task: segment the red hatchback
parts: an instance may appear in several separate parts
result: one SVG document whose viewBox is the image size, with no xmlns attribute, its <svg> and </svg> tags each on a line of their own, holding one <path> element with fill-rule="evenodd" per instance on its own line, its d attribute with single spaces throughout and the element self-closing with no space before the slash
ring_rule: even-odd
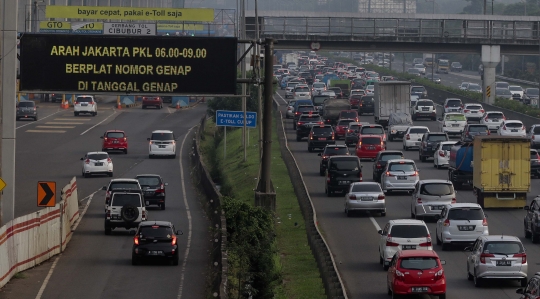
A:
<svg viewBox="0 0 540 299">
<path fill-rule="evenodd" d="M 444 271 L 442 266 L 446 262 L 440 260 L 436 252 L 432 250 L 400 250 L 394 256 L 391 261 L 387 275 L 387 283 L 388 295 L 402 295 L 425 294 L 438 296 L 439 299 L 446 299 L 446 281 Z"/>
<path fill-rule="evenodd" d="M 377 155 L 380 151 L 385 150 L 384 141 L 380 135 L 360 135 L 356 148 L 356 154 L 358 158 L 363 159 L 375 159 Z"/>
<path fill-rule="evenodd" d="M 124 131 L 118 130 L 108 130 L 99 138 L 103 139 L 102 147 L 102 151 L 106 152 L 111 151 L 123 151 L 126 155 L 128 151 L 128 146 L 127 137 Z"/>
<path fill-rule="evenodd" d="M 338 120 L 345 119 L 352 119 L 356 122 L 359 122 L 358 112 L 354 110 L 344 110 L 340 112 Z"/>
<path fill-rule="evenodd" d="M 349 124 L 349 123 L 353 122 L 357 122 L 353 119 L 340 119 L 337 124 L 335 128 L 336 138 L 337 139 L 344 137 L 345 137 Z"/>
<path fill-rule="evenodd" d="M 148 106 L 152 106 L 157 108 L 158 109 L 164 108 L 163 107 L 163 102 L 160 96 L 143 96 L 142 101 L 142 109 L 146 109 Z"/>
</svg>

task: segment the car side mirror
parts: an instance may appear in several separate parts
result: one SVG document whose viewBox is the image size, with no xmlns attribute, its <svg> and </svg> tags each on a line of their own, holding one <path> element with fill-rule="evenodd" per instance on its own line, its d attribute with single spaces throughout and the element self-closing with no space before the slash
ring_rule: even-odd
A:
<svg viewBox="0 0 540 299">
<path fill-rule="evenodd" d="M 516 288 L 516 293 L 519 294 L 524 294 L 524 289 L 522 288 L 518 288 L 517 290 Z"/>
<path fill-rule="evenodd" d="M 130 230 L 129 233 L 131 235 L 136 235 L 136 231 L 134 230 Z"/>
<path fill-rule="evenodd" d="M 524 208 L 522 209 L 526 210 L 530 210 L 530 207 L 528 206 L 524 206 Z"/>
<path fill-rule="evenodd" d="M 183 232 L 180 230 L 178 230 L 174 233 L 177 235 L 183 235 Z"/>
<path fill-rule="evenodd" d="M 147 137 L 147 141 L 150 141 L 152 139 L 148 138 Z"/>
<path fill-rule="evenodd" d="M 383 231 L 382 230 L 378 230 L 378 234 L 381 235 L 383 235 Z"/>
<path fill-rule="evenodd" d="M 100 139 L 103 139 L 104 137 L 105 136 L 100 136 Z"/>
<path fill-rule="evenodd" d="M 463 251 L 470 251 L 468 252 L 472 251 L 472 248 L 474 247 L 470 246 L 468 246 L 464 248 Z"/>
<path fill-rule="evenodd" d="M 446 261 L 444 260 L 440 260 L 441 265 L 446 265 Z"/>
<path fill-rule="evenodd" d="M 103 190 L 107 190 L 107 186 L 103 186 L 102 189 Z"/>
<path fill-rule="evenodd" d="M 168 183 L 164 183 L 165 186 L 168 186 Z"/>
</svg>

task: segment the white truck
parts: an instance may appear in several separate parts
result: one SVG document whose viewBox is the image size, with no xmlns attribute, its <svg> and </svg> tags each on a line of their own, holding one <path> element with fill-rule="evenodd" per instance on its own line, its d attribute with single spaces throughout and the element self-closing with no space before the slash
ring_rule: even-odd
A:
<svg viewBox="0 0 540 299">
<path fill-rule="evenodd" d="M 380 124 L 386 127 L 388 123 L 391 113 L 395 113 L 400 112 L 409 114 L 410 109 L 410 89 L 411 83 L 408 81 L 382 81 L 378 82 L 375 82 L 374 99 L 374 115 L 375 123 Z"/>
</svg>

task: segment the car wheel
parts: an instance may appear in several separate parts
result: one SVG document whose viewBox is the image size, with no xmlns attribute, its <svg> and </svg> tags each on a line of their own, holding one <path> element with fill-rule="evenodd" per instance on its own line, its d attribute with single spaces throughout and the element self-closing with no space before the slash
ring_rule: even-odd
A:
<svg viewBox="0 0 540 299">
<path fill-rule="evenodd" d="M 436 233 L 436 243 L 437 245 L 441 245 L 442 243 L 440 239 L 437 230 Z"/>
<path fill-rule="evenodd" d="M 149 155 L 149 159 L 152 159 L 153 157 L 153 155 Z"/>
<path fill-rule="evenodd" d="M 537 244 L 539 241 L 539 237 L 535 231 L 533 230 L 535 229 L 531 229 L 531 241 L 533 244 Z"/>
<path fill-rule="evenodd" d="M 89 173 L 84 173 L 84 177 L 86 178 L 90 177 L 91 174 Z"/>
<path fill-rule="evenodd" d="M 421 163 L 422 162 L 426 162 L 426 160 L 427 160 L 425 156 L 420 156 Z"/>
<path fill-rule="evenodd" d="M 450 244 L 442 242 L 441 246 L 442 245 L 441 249 L 444 251 L 448 251 L 450 246 Z"/>
<path fill-rule="evenodd" d="M 105 235 L 109 235 L 111 234 L 111 230 L 112 230 L 110 226 L 105 226 L 105 230 L 104 231 Z"/>
<path fill-rule="evenodd" d="M 467 279 L 470 281 L 474 280 L 473 279 L 473 275 L 470 274 L 469 267 L 467 263 Z"/>
<path fill-rule="evenodd" d="M 412 219 L 416 219 L 416 216 L 412 210 L 411 211 L 411 217 Z"/>
<path fill-rule="evenodd" d="M 476 272 L 475 270 L 474 274 L 473 279 L 475 287 L 480 287 L 482 286 L 482 282 L 483 282 L 481 278 L 477 277 Z"/>
<path fill-rule="evenodd" d="M 132 255 L 132 265 L 134 265 L 134 266 L 139 264 L 138 258 L 133 254 Z"/>
<path fill-rule="evenodd" d="M 327 188 L 325 188 L 325 192 L 327 196 L 327 197 L 331 197 L 332 195 L 331 191 Z"/>
<path fill-rule="evenodd" d="M 35 116 L 34 121 L 37 121 L 38 119 L 38 117 L 36 117 Z"/>
<path fill-rule="evenodd" d="M 408 151 L 409 149 L 407 146 L 403 145 L 403 149 L 404 151 Z"/>
<path fill-rule="evenodd" d="M 308 152 L 313 152 L 313 148 L 309 146 L 308 147 Z"/>
<path fill-rule="evenodd" d="M 346 208 L 345 207 L 345 212 L 347 217 L 351 217 L 352 216 L 352 212 Z"/>
<path fill-rule="evenodd" d="M 391 143 L 394 139 L 393 140 L 393 135 L 390 134 L 388 138 Z"/>
<path fill-rule="evenodd" d="M 108 175 L 110 177 L 114 176 L 113 175 L 113 172 L 109 172 Z"/>
<path fill-rule="evenodd" d="M 126 148 L 124 151 L 124 154 L 128 154 L 128 150 Z"/>
<path fill-rule="evenodd" d="M 323 168 L 320 168 L 319 174 L 320 176 L 324 176 L 325 172 Z"/>
<path fill-rule="evenodd" d="M 387 295 L 392 295 L 392 293 L 391 289 L 387 286 Z"/>
<path fill-rule="evenodd" d="M 441 169 L 442 167 L 442 166 L 437 164 L 436 167 L 437 169 Z"/>
<path fill-rule="evenodd" d="M 173 261 L 172 259 L 171 263 L 173 266 L 178 266 L 179 264 L 179 256 L 177 253 L 176 257 L 173 257 Z"/>
<path fill-rule="evenodd" d="M 96 112 L 98 111 L 94 112 L 93 116 L 97 116 L 98 112 Z"/>
<path fill-rule="evenodd" d="M 438 297 L 440 299 L 446 299 L 446 293 L 442 294 L 439 294 Z"/>
<path fill-rule="evenodd" d="M 383 212 L 380 212 L 381 217 L 385 217 L 386 216 L 386 212 L 385 211 L 381 211 Z"/>
<path fill-rule="evenodd" d="M 525 225 L 524 226 L 524 234 L 525 238 L 531 238 L 531 234 L 527 229 Z"/>
<path fill-rule="evenodd" d="M 80 114 L 78 112 L 74 112 L 74 116 L 78 116 Z"/>
<path fill-rule="evenodd" d="M 384 271 L 388 271 L 389 267 L 389 265 L 386 265 L 383 261 L 383 269 Z M 395 298 L 394 292 L 393 294 L 393 298 Z"/>
<path fill-rule="evenodd" d="M 146 109 L 146 105 L 145 107 L 143 104 L 142 109 Z"/>
<path fill-rule="evenodd" d="M 165 210 L 165 202 L 164 202 L 160 204 L 160 208 L 161 210 Z"/>
<path fill-rule="evenodd" d="M 381 264 L 382 265 L 384 261 L 380 253 L 380 250 L 379 253 L 379 264 Z"/>
<path fill-rule="evenodd" d="M 527 285 L 527 278 L 524 278 L 520 279 L 521 288 L 522 287 L 526 287 Z"/>
</svg>

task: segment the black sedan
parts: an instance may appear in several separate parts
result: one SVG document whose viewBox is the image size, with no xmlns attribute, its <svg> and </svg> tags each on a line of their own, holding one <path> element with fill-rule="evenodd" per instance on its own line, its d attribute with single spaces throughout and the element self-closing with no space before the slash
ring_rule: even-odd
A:
<svg viewBox="0 0 540 299">
<path fill-rule="evenodd" d="M 164 260 L 168 261 L 173 265 L 179 265 L 179 252 L 177 240 L 177 235 L 181 235 L 184 233 L 179 230 L 177 231 L 172 223 L 167 221 L 142 221 L 139 225 L 134 237 L 134 241 L 132 251 L 132 265 L 137 265 L 144 259 Z"/>
<path fill-rule="evenodd" d="M 140 175 L 137 175 L 135 179 L 137 179 L 143 191 L 144 198 L 146 206 L 151 205 L 158 205 L 163 211 L 165 208 L 165 202 L 166 196 L 165 187 L 169 184 L 164 182 L 160 175 L 154 174 L 144 174 Z"/>
</svg>

